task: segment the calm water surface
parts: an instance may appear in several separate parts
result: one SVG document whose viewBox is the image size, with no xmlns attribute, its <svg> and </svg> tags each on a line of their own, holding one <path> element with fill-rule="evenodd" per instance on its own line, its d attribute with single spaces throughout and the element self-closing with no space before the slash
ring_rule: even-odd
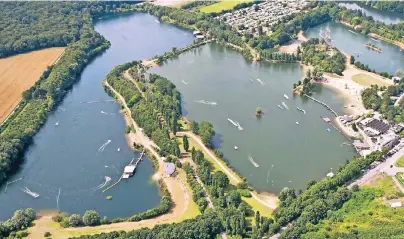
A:
<svg viewBox="0 0 404 239">
<path fill-rule="evenodd" d="M 384 11 L 379 10 L 371 7 L 365 6 L 359 6 L 358 4 L 354 3 L 339 3 L 340 5 L 353 10 L 360 10 L 368 16 L 372 16 L 374 20 L 382 22 L 386 24 L 396 24 L 404 21 L 404 14 L 394 12 Z"/>
<path fill-rule="evenodd" d="M 364 64 L 368 64 L 371 69 L 374 69 L 378 72 L 387 72 L 391 74 L 395 73 L 399 69 L 404 69 L 404 50 L 400 49 L 399 47 L 389 43 L 377 40 L 376 41 L 368 36 L 354 32 L 350 32 L 350 29 L 342 24 L 333 22 L 329 22 L 310 29 L 305 32 L 305 35 L 309 37 L 319 37 L 319 33 L 321 29 L 329 28 L 331 32 L 332 44 L 343 52 L 354 56 L 356 60 Z M 382 49 L 382 53 L 371 50 L 364 46 L 368 41 Z"/>
<path fill-rule="evenodd" d="M 174 83 L 182 94 L 184 114 L 191 120 L 208 120 L 213 123 L 216 131 L 215 146 L 224 152 L 225 157 L 235 169 L 247 178 L 248 182 L 258 189 L 272 192 L 278 192 L 285 186 L 300 188 L 304 188 L 308 180 L 322 178 L 332 169 L 352 158 L 355 153 L 352 148 L 340 145 L 347 139 L 321 120 L 320 116 L 330 116 L 330 112 L 318 104 L 304 99 L 299 96 L 292 97 L 292 85 L 302 78 L 302 68 L 295 64 L 271 64 L 267 63 L 255 64 L 246 61 L 239 53 L 212 43 L 181 55 L 176 59 L 171 60 L 160 67 L 151 69 L 151 71 L 166 77 Z M 320 88 L 315 97 L 326 102 L 336 109 L 339 113 L 343 113 L 343 99 L 326 88 Z M 238 121 L 245 130 L 240 131 L 227 120 L 227 118 Z M 254 114 L 257 107 L 262 107 L 264 114 L 261 119 L 257 119 Z M 280 110 L 277 105 L 282 105 L 283 100 L 291 110 Z M 209 105 L 196 102 L 200 100 L 215 102 L 218 105 Z M 255 167 L 248 159 L 249 154 L 260 167 Z M 296 109 L 296 105 L 308 111 L 306 115 Z M 284 98 L 283 93 L 289 94 L 290 100 Z M 265 83 L 261 85 L 256 79 L 258 78 Z M 234 146 L 238 146 L 238 150 L 234 150 Z M 332 130 L 328 133 L 327 128 Z"/>
<path fill-rule="evenodd" d="M 106 193 L 101 193 L 102 189 L 118 179 L 125 165 L 134 157 L 139 156 L 129 148 L 124 135 L 125 127 L 124 119 L 119 113 L 120 106 L 116 103 L 82 103 L 90 101 L 112 99 L 104 91 L 101 84 L 107 73 L 116 65 L 134 60 L 146 59 L 169 50 L 173 47 L 184 47 L 193 41 L 192 35 L 188 32 L 166 24 L 158 24 L 155 18 L 147 14 L 137 13 L 119 17 L 101 20 L 97 22 L 95 29 L 108 39 L 112 44 L 111 48 L 87 66 L 81 76 L 79 83 L 74 86 L 58 109 L 49 118 L 46 124 L 34 138 L 34 143 L 26 154 L 26 161 L 19 172 L 8 181 L 19 180 L 7 186 L 3 185 L 0 189 L 0 221 L 9 218 L 16 209 L 30 207 L 38 210 L 59 208 L 63 211 L 71 213 L 81 213 L 89 209 L 95 209 L 102 215 L 111 218 L 129 216 L 156 206 L 160 200 L 157 185 L 150 180 L 153 173 L 152 165 L 149 160 L 145 160 L 140 164 L 135 176 L 121 183 Z M 35 199 L 21 191 L 26 187 L 40 194 L 39 198 Z M 114 196 L 110 202 L 104 198 L 109 195 Z M 99 148 L 110 140 L 105 149 Z M 107 183 L 105 177 L 110 177 L 111 181 Z M 58 203 L 56 196 L 61 192 Z M 60 122 L 58 126 L 54 126 L 56 122 Z"/>
</svg>

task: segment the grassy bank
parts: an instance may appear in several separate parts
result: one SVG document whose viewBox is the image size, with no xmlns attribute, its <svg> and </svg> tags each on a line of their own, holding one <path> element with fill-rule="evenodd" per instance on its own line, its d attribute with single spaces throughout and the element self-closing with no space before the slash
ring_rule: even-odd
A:
<svg viewBox="0 0 404 239">
<path fill-rule="evenodd" d="M 237 5 L 244 2 L 250 2 L 253 0 L 235 0 L 231 1 L 226 0 L 210 5 L 200 8 L 200 12 L 207 13 L 218 13 L 224 10 L 230 10 L 234 8 Z"/>
</svg>

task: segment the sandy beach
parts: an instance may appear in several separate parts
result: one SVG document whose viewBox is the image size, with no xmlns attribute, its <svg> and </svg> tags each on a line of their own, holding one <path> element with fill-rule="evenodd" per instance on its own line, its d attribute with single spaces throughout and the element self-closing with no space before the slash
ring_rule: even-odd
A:
<svg viewBox="0 0 404 239">
<path fill-rule="evenodd" d="M 279 50 L 280 52 L 289 53 L 295 53 L 297 52 L 297 48 L 304 42 L 308 40 L 309 39 L 305 36 L 304 35 L 303 31 L 300 31 L 298 34 L 298 38 L 289 42 L 288 44 L 280 46 Z"/>
</svg>

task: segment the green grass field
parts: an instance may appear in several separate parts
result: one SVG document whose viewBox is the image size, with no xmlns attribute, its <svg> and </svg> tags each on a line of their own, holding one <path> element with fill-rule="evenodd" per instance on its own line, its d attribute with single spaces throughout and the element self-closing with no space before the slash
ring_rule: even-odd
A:
<svg viewBox="0 0 404 239">
<path fill-rule="evenodd" d="M 404 156 L 402 156 L 396 161 L 395 166 L 400 167 L 404 167 Z"/>
<path fill-rule="evenodd" d="M 398 173 L 396 176 L 396 177 L 400 183 L 404 186 L 404 173 Z"/>
<path fill-rule="evenodd" d="M 360 73 L 361 74 L 354 75 L 351 79 L 361 85 L 366 86 L 374 85 L 385 86 L 389 86 L 389 84 L 387 82 L 383 81 L 371 76 L 366 74 Z"/>
<path fill-rule="evenodd" d="M 252 0 L 244 0 L 246 1 L 240 0 L 234 0 L 230 1 L 228 0 L 224 0 L 224 1 L 203 7 L 200 10 L 201 12 L 206 13 L 213 13 L 220 12 L 223 10 L 229 10 L 236 6 L 237 5 L 243 2 L 249 2 Z"/>
</svg>

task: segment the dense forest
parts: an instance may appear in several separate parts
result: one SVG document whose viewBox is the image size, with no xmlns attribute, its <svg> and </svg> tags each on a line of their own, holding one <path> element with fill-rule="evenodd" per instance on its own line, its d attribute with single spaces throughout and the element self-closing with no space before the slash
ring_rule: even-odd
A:
<svg viewBox="0 0 404 239">
<path fill-rule="evenodd" d="M 34 135 L 45 122 L 48 114 L 63 98 L 66 93 L 78 79 L 78 77 L 85 65 L 98 54 L 108 48 L 110 43 L 103 38 L 100 34 L 94 31 L 93 26 L 92 17 L 119 11 L 125 11 L 132 6 L 124 3 L 114 4 L 106 2 L 56 2 L 52 3 L 34 2 L 1 2 L 0 6 L 10 10 L 12 15 L 19 16 L 9 18 L 14 20 L 10 22 L 6 21 L 0 24 L 5 24 L 9 27 L 4 27 L 5 31 L 0 31 L 0 35 L 7 31 L 10 36 L 18 36 L 18 33 L 15 34 L 9 31 L 14 30 L 23 31 L 25 25 L 31 26 L 37 24 L 42 25 L 42 17 L 47 16 L 43 20 L 47 19 L 51 22 L 56 18 L 55 14 L 70 14 L 68 10 L 74 11 L 73 18 L 69 20 L 70 23 L 75 22 L 74 18 L 79 22 L 80 27 L 77 35 L 67 47 L 64 54 L 56 64 L 45 72 L 32 88 L 23 93 L 23 99 L 17 112 L 0 127 L 0 183 L 3 183 L 9 173 L 17 168 L 23 157 L 25 150 L 30 144 Z M 24 36 L 34 38 L 43 31 L 47 33 L 49 28 L 42 29 L 38 27 L 36 31 L 25 33 Z M 34 49 L 35 48 L 17 48 L 19 50 L 9 51 L 7 47 L 0 46 L 0 49 L 6 49 L 5 54 L 13 54 Z M 5 39 L 9 39 L 5 43 L 11 46 L 19 40 L 0 37 L 0 42 Z M 11 10 L 16 8 L 21 9 L 21 14 L 25 13 L 23 16 L 14 14 Z M 63 29 L 74 32 L 76 28 L 69 28 L 66 25 Z M 48 47 L 52 45 L 43 45 L 40 47 Z M 117 7 L 126 7 L 126 9 L 120 9 Z"/>
<path fill-rule="evenodd" d="M 76 237 L 79 239 L 97 239 L 101 238 L 106 239 L 143 239 L 147 238 L 162 239 L 181 239 L 185 238 L 190 239 L 215 239 L 218 234 L 222 231 L 222 226 L 220 220 L 218 216 L 215 212 L 209 211 L 202 215 L 197 217 L 193 219 L 186 220 L 180 223 L 174 224 L 168 224 L 156 225 L 153 229 L 144 228 L 134 231 L 127 232 L 121 231 L 91 235 Z"/>
<path fill-rule="evenodd" d="M 121 9 L 130 7 L 130 4 L 123 2 L 116 2 L 112 3 L 102 2 L 82 2 L 0 2 L 0 8 L 3 12 L 0 15 L 0 58 L 21 53 L 44 48 L 66 46 L 70 43 L 78 41 L 82 36 L 87 27 L 92 24 L 92 19 L 100 15 L 113 13 Z"/>
<path fill-rule="evenodd" d="M 360 4 L 365 4 L 368 6 L 381 10 L 395 12 L 400 13 L 404 13 L 404 2 L 402 1 L 395 1 L 389 0 L 391 1 L 375 1 L 357 2 Z"/>
<path fill-rule="evenodd" d="M 178 120 L 181 115 L 181 101 L 180 94 L 172 83 L 165 78 L 152 74 L 146 79 L 142 73 L 140 78 L 138 74 L 137 62 L 117 66 L 113 71 L 108 74 L 107 80 L 110 85 L 123 96 L 131 110 L 133 119 L 137 122 L 147 136 L 148 136 L 159 146 L 161 156 L 171 154 L 179 157 L 180 151 L 177 142 L 170 138 L 170 132 L 175 134 L 179 128 L 178 124 Z M 130 73 L 137 82 L 142 92 L 141 93 L 131 81 L 125 79 L 122 74 L 124 70 L 130 68 Z"/>
<path fill-rule="evenodd" d="M 0 222 L 0 238 L 6 237 L 11 236 L 9 237 L 13 237 L 15 236 L 20 238 L 28 236 L 26 232 L 17 232 L 15 231 L 25 229 L 30 226 L 36 217 L 36 214 L 34 210 L 30 208 L 28 208 L 24 210 L 17 210 L 11 218 L 3 222 Z"/>
<path fill-rule="evenodd" d="M 48 77 L 32 87 L 24 96 L 22 104 L 24 106 L 22 110 L 7 121 L 8 122 L 1 127 L 0 142 L 0 183 L 4 181 L 7 175 L 12 169 L 16 168 L 21 160 L 25 150 L 31 142 L 32 138 L 39 128 L 45 123 L 47 115 L 63 97 L 68 89 L 76 82 L 80 73 L 89 60 L 109 46 L 109 43 L 100 35 L 92 30 L 91 24 L 82 29 L 82 38 L 76 42 L 68 46 L 63 56 L 52 69 Z"/>
<path fill-rule="evenodd" d="M 389 182 L 389 177 L 380 179 L 382 182 L 376 186 L 361 188 L 353 188 L 351 198 L 339 209 L 329 213 L 326 219 L 317 225 L 313 225 L 309 232 L 301 236 L 304 239 L 312 239 L 335 238 L 345 239 L 362 238 L 370 239 L 389 238 L 400 238 L 404 233 L 403 221 L 404 215 L 404 208 L 392 208 L 379 198 L 394 199 L 403 196 L 400 192 L 395 190 L 393 182 Z"/>
<path fill-rule="evenodd" d="M 329 47 L 323 42 L 321 42 L 318 38 L 314 38 L 302 43 L 301 48 L 297 51 L 302 53 L 298 54 L 301 58 L 302 63 L 315 66 L 322 71 L 326 72 L 335 73 L 342 76 L 342 72 L 345 70 L 346 64 L 346 58 L 338 49 L 334 48 L 329 49 Z"/>
</svg>

